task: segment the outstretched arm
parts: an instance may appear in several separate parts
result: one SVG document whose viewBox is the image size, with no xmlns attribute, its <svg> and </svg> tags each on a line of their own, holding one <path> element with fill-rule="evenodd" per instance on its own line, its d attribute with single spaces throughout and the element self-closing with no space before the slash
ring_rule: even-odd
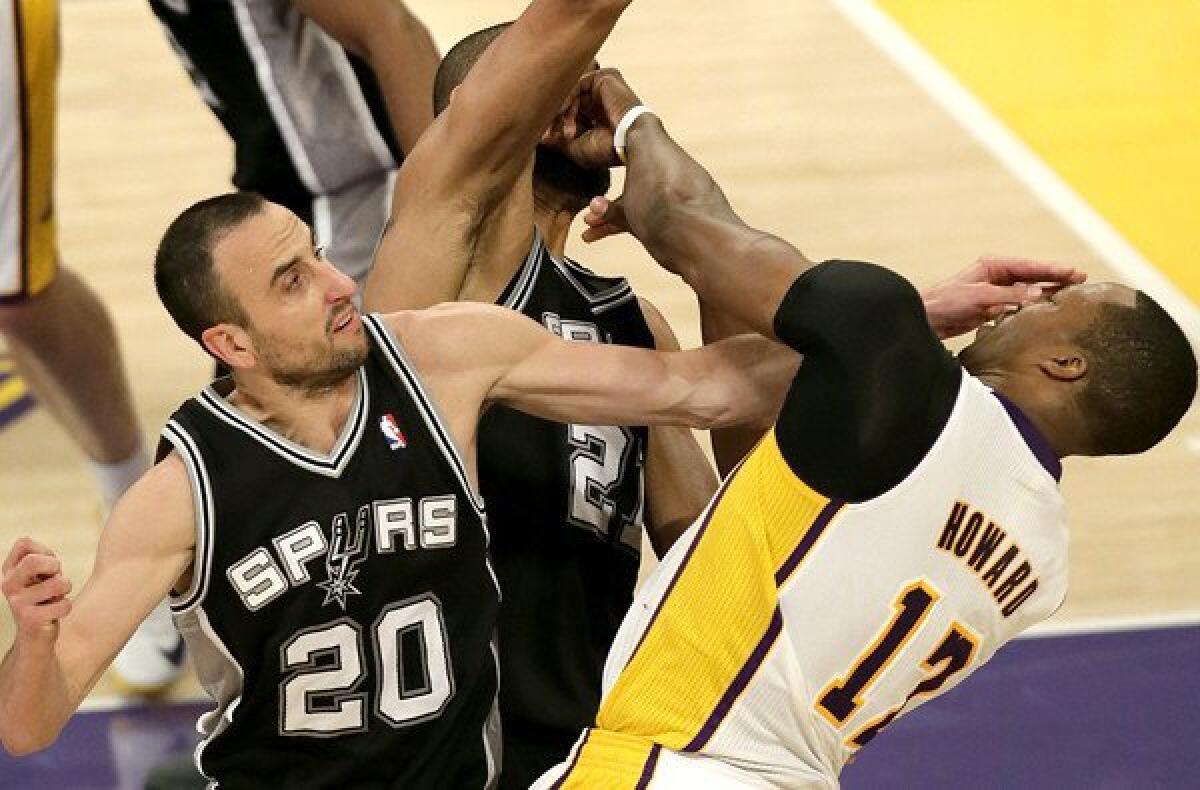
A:
<svg viewBox="0 0 1200 790">
<path fill-rule="evenodd" d="M 458 88 L 449 106 L 435 121 L 406 160 L 397 179 L 389 228 L 385 231 L 364 294 L 364 304 L 373 311 L 421 307 L 458 296 L 474 261 L 495 255 L 518 260 L 526 250 L 533 227 L 532 196 L 514 194 L 514 185 L 529 166 L 534 149 L 578 78 L 587 67 L 630 0 L 534 0 L 517 21 L 493 42 Z"/>
<path fill-rule="evenodd" d="M 704 429 L 754 418 L 771 405 L 762 399 L 757 382 L 764 363 L 744 352 L 752 337 L 732 338 L 721 343 L 689 351 L 665 352 L 608 344 L 572 343 L 561 339 L 527 317 L 506 308 L 481 303 L 459 302 L 385 317 L 430 386 L 436 400 L 452 412 L 450 419 L 477 419 L 479 409 L 496 402 L 556 422 L 619 425 L 685 425 Z"/>
<path fill-rule="evenodd" d="M 646 527 L 651 544 L 657 556 L 661 558 L 681 534 L 698 518 L 716 490 L 718 481 L 692 429 L 680 426 L 654 426 L 649 428 L 645 475 Z M 651 303 L 639 300 L 644 315 L 655 340 L 655 348 L 659 351 L 680 351 L 679 343 L 669 324 Z"/>
<path fill-rule="evenodd" d="M 125 642 L 191 563 L 194 544 L 191 495 L 182 462 L 173 455 L 149 471 L 118 503 L 101 537 L 92 574 L 79 596 L 73 601 L 66 597 L 71 588 L 52 550 L 26 537 L 16 542 L 3 565 L 3 591 L 17 626 L 17 638 L 0 665 L 0 739 L 11 754 L 26 754 L 49 746 Z"/>
<path fill-rule="evenodd" d="M 430 97 L 439 56 L 429 31 L 400 0 L 292 0 L 296 7 L 344 47 L 367 62 L 379 83 L 387 106 L 389 119 L 404 152 L 410 152 L 433 119 Z"/>
</svg>

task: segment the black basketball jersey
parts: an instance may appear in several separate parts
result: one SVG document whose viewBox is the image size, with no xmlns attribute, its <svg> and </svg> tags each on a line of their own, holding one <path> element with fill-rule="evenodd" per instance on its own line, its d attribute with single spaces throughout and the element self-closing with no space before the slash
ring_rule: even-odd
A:
<svg viewBox="0 0 1200 790">
<path fill-rule="evenodd" d="M 370 68 L 301 14 L 289 0 L 149 0 L 171 43 L 202 96 L 236 144 L 235 186 L 256 192 L 287 207 L 312 224 L 312 197 L 332 193 L 374 174 L 397 168 L 401 156 L 378 85 Z"/>
<path fill-rule="evenodd" d="M 480 485 L 489 507 L 493 557 L 504 593 L 500 611 L 501 705 L 505 743 L 504 787 L 515 787 L 542 772 L 526 765 L 529 751 L 544 752 L 542 771 L 563 757 L 582 728 L 590 725 L 599 704 L 603 664 L 618 627 L 631 602 L 638 569 L 643 517 L 643 467 L 647 437 L 646 428 L 559 424 L 495 406 L 483 416 L 478 435 Z M 573 262 L 552 257 L 538 233 L 527 258 L 498 301 L 525 314 L 567 340 L 653 347 L 653 338 L 627 281 L 596 275 Z"/>
<path fill-rule="evenodd" d="M 493 641 L 499 590 L 486 553 L 488 540 L 482 504 L 470 486 L 463 461 L 397 342 L 376 319 L 366 316 L 370 355 L 357 375 L 358 395 L 342 434 L 328 457 L 298 446 L 242 414 L 211 386 L 181 406 L 164 428 L 164 436 L 186 462 L 195 498 L 198 526 L 191 588 L 170 602 L 198 675 L 218 706 L 199 720 L 204 741 L 196 752 L 200 770 L 225 788 L 298 787 L 480 788 L 492 786 L 499 763 L 496 650 Z"/>
</svg>

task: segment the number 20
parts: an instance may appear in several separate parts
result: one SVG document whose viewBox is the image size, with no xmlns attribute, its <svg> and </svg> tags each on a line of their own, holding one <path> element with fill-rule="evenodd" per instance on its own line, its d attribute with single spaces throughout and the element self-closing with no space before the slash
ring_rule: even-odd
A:
<svg viewBox="0 0 1200 790">
<path fill-rule="evenodd" d="M 282 671 L 293 671 L 280 685 L 280 734 L 287 735 L 331 736 L 363 731 L 366 727 L 366 693 L 357 691 L 363 680 L 365 659 L 360 625 L 346 618 L 293 635 L 281 649 Z M 432 595 L 397 603 L 382 613 L 371 630 L 379 679 L 374 712 L 393 727 L 412 725 L 439 714 L 454 694 L 453 675 L 440 605 Z M 421 667 L 405 667 L 399 646 L 407 633 L 420 641 Z M 406 686 L 419 669 L 422 681 Z M 328 657 L 324 666 L 317 663 L 322 657 Z"/>
</svg>

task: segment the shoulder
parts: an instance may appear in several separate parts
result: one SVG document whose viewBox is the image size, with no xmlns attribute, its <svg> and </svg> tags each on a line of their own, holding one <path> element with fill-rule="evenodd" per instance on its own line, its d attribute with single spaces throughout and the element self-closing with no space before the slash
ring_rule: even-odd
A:
<svg viewBox="0 0 1200 790">
<path fill-rule="evenodd" d="M 158 545 L 167 544 L 181 548 L 190 547 L 194 539 L 193 526 L 195 515 L 193 484 L 186 464 L 177 451 L 173 451 L 149 469 L 125 494 L 117 503 L 110 518 L 110 525 L 132 524 L 140 540 Z"/>
<path fill-rule="evenodd" d="M 396 337 L 415 364 L 425 371 L 459 371 L 472 368 L 484 369 L 509 362 L 531 343 L 554 337 L 533 320 L 508 308 L 482 302 L 448 302 L 418 310 L 400 311 L 379 316 L 380 321 Z"/>
<path fill-rule="evenodd" d="M 677 351 L 681 349 L 678 339 L 670 325 L 657 307 L 647 299 L 637 296 L 637 304 L 654 339 L 655 349 L 662 351 Z"/>
</svg>

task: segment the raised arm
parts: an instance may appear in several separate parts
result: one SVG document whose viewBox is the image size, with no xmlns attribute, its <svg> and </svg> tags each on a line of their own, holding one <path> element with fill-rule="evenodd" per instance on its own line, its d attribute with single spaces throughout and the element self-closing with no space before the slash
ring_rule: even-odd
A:
<svg viewBox="0 0 1200 790">
<path fill-rule="evenodd" d="M 125 642 L 191 564 L 194 541 L 192 499 L 182 462 L 173 455 L 149 471 L 118 503 L 101 537 L 91 578 L 75 600 L 66 599 L 71 587 L 52 551 L 27 537 L 16 542 L 4 563 L 3 591 L 17 626 L 16 640 L 0 664 L 0 738 L 10 754 L 27 754 L 50 745 Z"/>
<path fill-rule="evenodd" d="M 630 0 L 534 0 L 523 14 L 488 48 L 402 166 L 395 189 L 390 226 L 382 238 L 363 298 L 368 309 L 385 311 L 426 306 L 460 294 L 470 266 L 479 255 L 520 258 L 527 249 L 533 226 L 532 203 L 528 195 L 514 194 L 513 187 L 530 166 L 534 149 L 581 74 L 585 71 Z"/>
<path fill-rule="evenodd" d="M 296 7 L 343 46 L 369 64 L 381 88 L 387 107 L 389 119 L 404 152 L 412 151 L 420 136 L 432 121 L 433 115 L 429 99 L 439 58 L 436 46 L 428 30 L 400 0 L 291 0 Z"/>
</svg>

